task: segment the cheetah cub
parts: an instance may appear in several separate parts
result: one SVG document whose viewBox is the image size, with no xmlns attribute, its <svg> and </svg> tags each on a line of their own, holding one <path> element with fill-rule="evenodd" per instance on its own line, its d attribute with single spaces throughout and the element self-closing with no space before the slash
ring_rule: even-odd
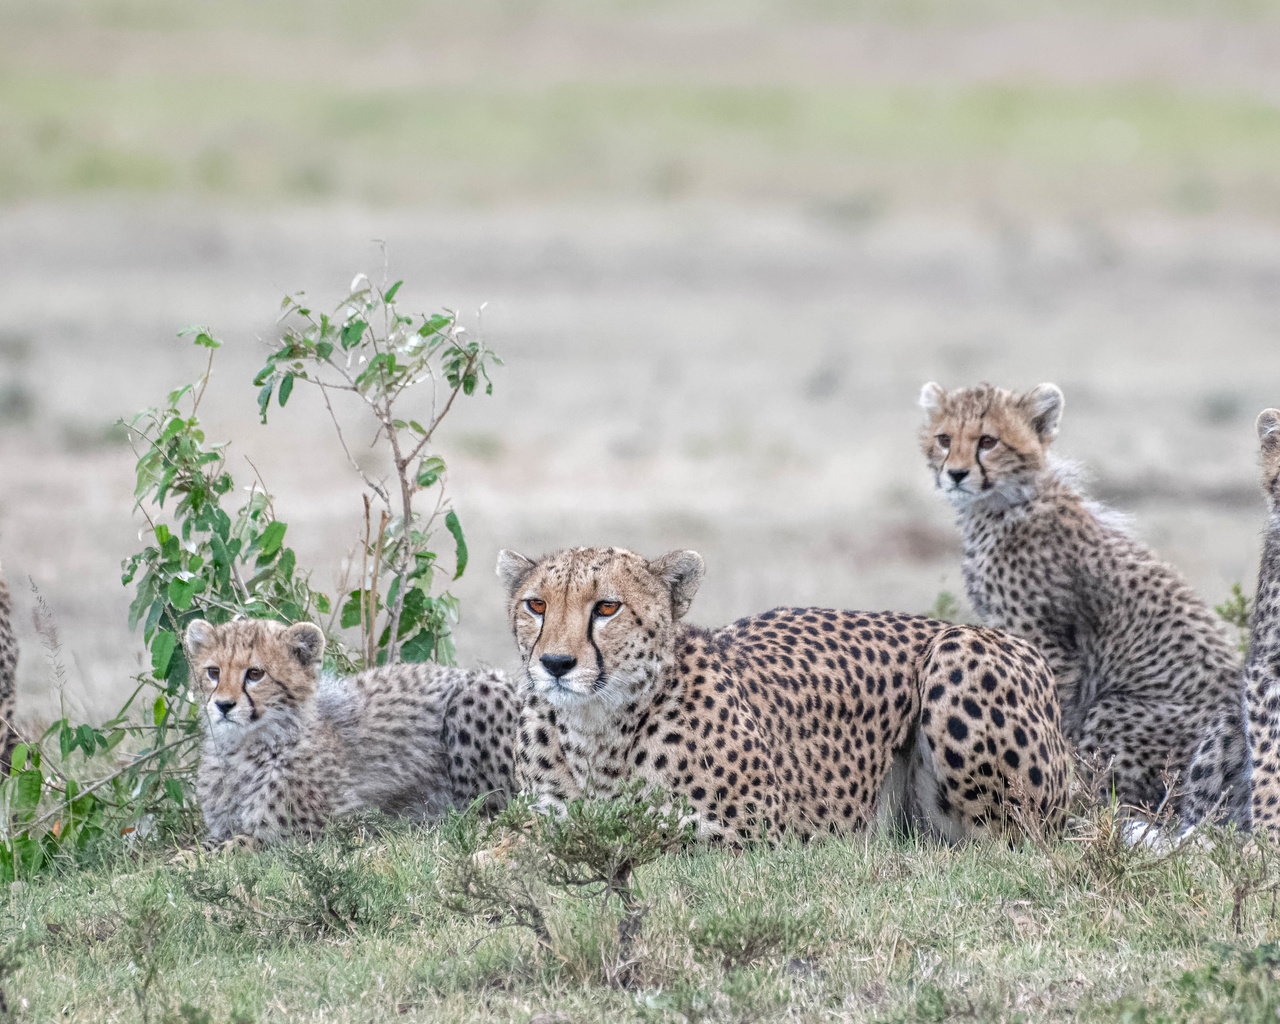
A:
<svg viewBox="0 0 1280 1024">
<path fill-rule="evenodd" d="M 1253 769 L 1253 827 L 1274 829 L 1280 826 L 1280 409 L 1267 409 L 1259 415 L 1257 425 L 1262 454 L 1262 484 L 1270 510 L 1258 580 L 1244 679 Z"/>
<path fill-rule="evenodd" d="M 551 810 L 581 796 L 613 796 L 628 779 L 639 778 L 687 800 L 700 837 L 737 844 L 788 830 L 802 836 L 856 830 L 878 819 L 911 823 L 951 841 L 999 833 L 1009 824 L 1052 829 L 1063 819 L 1069 753 L 1059 729 L 1052 677 L 1042 657 L 1028 643 L 990 630 L 959 627 L 917 616 L 783 607 L 711 631 L 681 624 L 705 572 L 698 553 L 678 550 L 654 561 L 618 548 L 581 548 L 553 553 L 537 562 L 504 550 L 497 568 L 508 589 L 510 618 L 525 670 L 516 762 L 521 785 Z"/>
<path fill-rule="evenodd" d="M 427 819 L 441 816 L 450 805 L 464 807 L 483 795 L 490 810 L 502 806 L 512 792 L 516 706 L 513 686 L 500 673 L 449 668 L 427 663 L 378 668 L 344 679 L 318 677 L 326 640 L 318 626 L 246 619 L 215 626 L 199 619 L 188 625 L 184 640 L 194 680 L 204 681 L 207 697 L 202 716 L 205 732 L 196 788 L 212 843 L 242 835 L 269 842 L 293 833 L 314 833 L 330 818 L 369 808 Z"/>
<path fill-rule="evenodd" d="M 12 751 L 18 740 L 15 720 L 16 708 L 16 680 L 17 644 L 11 621 L 12 609 L 10 595 L 2 573 L 0 573 L 0 774 L 7 774 L 10 767 Z"/>
<path fill-rule="evenodd" d="M 1063 414 L 1063 393 L 1053 384 L 1042 384 L 1024 395 L 986 385 L 949 391 L 932 382 L 923 387 L 920 402 L 928 417 L 920 441 L 937 486 L 956 508 L 964 542 L 964 576 L 968 598 L 985 622 L 1030 640 L 1046 655 L 1056 678 L 1066 734 L 1086 757 L 1107 765 L 1119 800 L 1134 807 L 1157 808 L 1167 796 L 1162 772 L 1177 769 L 1185 786 L 1177 809 L 1183 826 L 1196 824 L 1212 812 L 1244 822 L 1248 819 L 1249 771 L 1242 707 L 1239 658 L 1212 611 L 1171 568 L 1131 536 L 1117 515 L 1081 495 L 1069 468 L 1049 454 Z"/>
</svg>

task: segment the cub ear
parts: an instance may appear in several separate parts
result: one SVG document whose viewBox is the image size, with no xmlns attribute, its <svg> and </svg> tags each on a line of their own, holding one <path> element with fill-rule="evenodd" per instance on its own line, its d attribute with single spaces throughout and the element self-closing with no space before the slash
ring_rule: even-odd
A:
<svg viewBox="0 0 1280 1024">
<path fill-rule="evenodd" d="M 501 579 L 507 591 L 509 596 L 513 596 L 525 577 L 534 567 L 536 563 L 521 554 L 509 549 L 504 549 L 499 552 L 496 567 L 497 576 Z"/>
<path fill-rule="evenodd" d="M 921 408 L 931 415 L 935 414 L 941 411 L 946 395 L 945 391 L 937 382 L 930 382 L 923 385 L 917 402 Z"/>
<path fill-rule="evenodd" d="M 1036 387 L 1025 396 L 1023 403 L 1027 410 L 1033 427 L 1042 440 L 1053 440 L 1058 433 L 1064 402 L 1063 392 L 1056 384 L 1044 383 Z"/>
<path fill-rule="evenodd" d="M 1280 445 L 1280 410 L 1272 408 L 1265 410 L 1259 414 L 1256 423 L 1257 432 L 1264 449 L 1270 449 Z"/>
<path fill-rule="evenodd" d="M 190 662 L 199 658 L 201 651 L 207 647 L 214 639 L 215 627 L 205 619 L 196 619 L 189 623 L 184 633 L 183 642 Z"/>
<path fill-rule="evenodd" d="M 671 591 L 674 617 L 678 619 L 686 615 L 705 574 L 705 561 L 699 553 L 691 550 L 676 550 L 648 563 L 649 569 L 667 584 Z"/>
<path fill-rule="evenodd" d="M 287 647 L 303 668 L 310 668 L 321 661 L 326 644 L 324 632 L 314 623 L 304 621 L 294 624 L 284 631 L 283 638 Z"/>
</svg>

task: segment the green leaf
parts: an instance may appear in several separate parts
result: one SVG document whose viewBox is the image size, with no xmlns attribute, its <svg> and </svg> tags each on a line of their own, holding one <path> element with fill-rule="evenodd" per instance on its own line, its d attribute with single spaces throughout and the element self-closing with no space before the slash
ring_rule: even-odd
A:
<svg viewBox="0 0 1280 1024">
<path fill-rule="evenodd" d="M 151 645 L 152 665 L 153 675 L 158 679 L 166 678 L 176 645 L 176 638 L 174 633 L 162 629 L 157 631 Z"/>
<path fill-rule="evenodd" d="M 18 743 L 13 749 L 11 756 L 11 771 L 15 773 L 20 771 L 26 767 L 29 749 L 27 743 Z"/>
<path fill-rule="evenodd" d="M 15 774 L 17 778 L 16 792 L 13 800 L 12 807 L 13 812 L 19 815 L 27 815 L 34 812 L 39 804 L 44 785 L 44 775 L 39 769 L 29 768 Z"/>
<path fill-rule="evenodd" d="M 177 778 L 167 778 L 164 784 L 165 791 L 171 801 L 180 807 L 183 805 L 183 796 L 181 784 Z"/>
<path fill-rule="evenodd" d="M 406 662 L 424 662 L 430 660 L 436 645 L 436 636 L 431 630 L 423 629 L 406 641 L 401 650 L 401 659 Z"/>
<path fill-rule="evenodd" d="M 167 712 L 167 705 L 164 696 L 162 695 L 156 698 L 153 707 L 153 723 L 158 726 L 164 722 Z"/>
<path fill-rule="evenodd" d="M 260 543 L 259 564 L 275 555 L 282 543 L 288 526 L 282 521 L 274 521 L 267 526 L 262 535 Z"/>
<path fill-rule="evenodd" d="M 316 607 L 320 614 L 329 614 L 331 610 L 331 605 L 329 597 L 325 594 L 320 592 L 315 592 L 313 595 Z"/>
<path fill-rule="evenodd" d="M 368 324 L 358 319 L 349 322 L 342 329 L 340 336 L 340 343 L 344 351 L 348 350 L 359 343 Z"/>
<path fill-rule="evenodd" d="M 451 509 L 445 517 L 445 526 L 453 536 L 456 544 L 456 570 L 453 579 L 459 579 L 465 570 L 468 560 L 468 551 L 461 525 L 455 512 Z"/>
<path fill-rule="evenodd" d="M 361 602 L 365 593 L 361 590 L 354 590 L 348 596 L 342 608 L 340 622 L 341 628 L 350 628 L 359 625 L 361 620 Z"/>
<path fill-rule="evenodd" d="M 196 576 L 185 580 L 178 578 L 171 580 L 168 589 L 168 596 L 170 601 L 177 610 L 186 611 L 190 606 L 195 593 L 203 587 L 203 581 Z"/>
<path fill-rule="evenodd" d="M 437 456 L 432 456 L 423 459 L 418 469 L 417 478 L 418 485 L 424 489 L 435 484 L 446 468 L 445 462 Z"/>
<path fill-rule="evenodd" d="M 60 730 L 59 737 L 59 745 L 61 758 L 65 761 L 74 749 L 76 744 L 76 731 L 72 729 L 69 725 L 64 724 Z"/>
<path fill-rule="evenodd" d="M 293 388 L 294 374 L 287 374 L 281 381 L 278 392 L 278 402 L 281 407 L 285 406 Z"/>
<path fill-rule="evenodd" d="M 403 282 L 402 280 L 399 280 L 393 284 L 384 295 L 383 298 L 384 303 L 390 304 L 394 299 Z"/>
<path fill-rule="evenodd" d="M 271 398 L 274 385 L 274 377 L 263 386 L 258 395 L 258 404 L 261 416 L 261 421 L 264 425 L 267 421 L 267 411 Z"/>
</svg>

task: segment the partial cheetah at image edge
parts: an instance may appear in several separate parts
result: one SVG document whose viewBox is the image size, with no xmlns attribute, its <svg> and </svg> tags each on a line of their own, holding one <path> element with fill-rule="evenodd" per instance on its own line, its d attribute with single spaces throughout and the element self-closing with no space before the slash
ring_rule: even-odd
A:
<svg viewBox="0 0 1280 1024">
<path fill-rule="evenodd" d="M 501 808 L 514 790 L 514 741 L 517 708 L 513 685 L 498 672 L 451 668 L 429 663 L 402 664 L 369 670 L 348 678 L 319 677 L 325 642 L 322 630 L 307 621 L 289 626 L 274 621 L 246 619 L 215 626 L 201 619 L 188 625 L 184 639 L 194 683 L 207 691 L 201 715 L 205 733 L 197 779 L 197 793 L 212 844 L 243 835 L 263 842 L 317 831 L 332 818 L 371 808 L 427 820 L 441 817 L 451 805 L 463 809 L 481 797 L 487 810 Z"/>
<path fill-rule="evenodd" d="M 963 570 L 968 598 L 985 623 L 1029 640 L 1043 652 L 1054 672 L 1065 732 L 1086 762 L 1102 767 L 1120 802 L 1152 812 L 1169 798 L 1168 778 L 1177 775 L 1180 794 L 1175 808 L 1184 828 L 1211 817 L 1249 823 L 1249 768 L 1243 709 L 1240 659 L 1218 618 L 1173 569 L 1135 539 L 1118 515 L 1081 495 L 1070 468 L 1048 453 L 1062 420 L 1063 394 L 1054 384 L 1042 384 L 1024 395 L 987 385 L 949 391 L 931 382 L 923 387 L 919 402 L 928 416 L 919 440 L 937 486 L 956 509 L 964 544 Z"/>
<path fill-rule="evenodd" d="M 583 548 L 556 552 L 536 562 L 508 550 L 499 555 L 498 571 L 508 590 L 510 619 L 524 669 L 518 749 L 518 780 L 547 809 L 582 796 L 612 797 L 633 777 L 687 799 L 700 837 L 738 844 L 791 831 L 802 836 L 857 830 L 879 819 L 912 824 L 949 840 L 1000 834 L 1024 826 L 1055 830 L 1064 819 L 1069 755 L 1060 731 L 1050 668 L 1030 644 L 994 631 L 948 624 L 917 616 L 810 608 L 776 609 L 713 631 L 680 624 L 705 573 L 701 555 L 681 550 L 652 561 L 622 548 Z"/>
<path fill-rule="evenodd" d="M 1269 513 L 1250 628 L 1249 648 L 1245 668 L 1245 694 L 1253 769 L 1252 815 L 1254 828 L 1276 829 L 1280 824 L 1280 409 L 1266 409 L 1258 416 L 1257 425 L 1262 461 L 1262 486 L 1267 501 Z"/>
<path fill-rule="evenodd" d="M 17 643 L 12 627 L 12 605 L 9 591 L 0 567 L 0 774 L 8 774 L 14 747 L 18 741 L 15 717 L 16 713 L 16 670 L 18 650 Z"/>
</svg>

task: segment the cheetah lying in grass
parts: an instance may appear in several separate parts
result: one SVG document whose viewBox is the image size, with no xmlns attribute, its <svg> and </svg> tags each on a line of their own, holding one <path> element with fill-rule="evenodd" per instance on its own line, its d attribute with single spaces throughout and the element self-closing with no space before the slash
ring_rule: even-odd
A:
<svg viewBox="0 0 1280 1024">
<path fill-rule="evenodd" d="M 680 624 L 704 575 L 703 559 L 693 551 L 678 551 L 652 561 L 620 548 L 582 548 L 554 553 L 536 562 L 506 550 L 499 555 L 498 571 L 508 590 L 510 618 L 525 670 L 516 764 L 521 786 L 552 810 L 582 795 L 611 796 L 636 776 L 688 801 L 700 837 L 737 843 L 790 831 L 803 835 L 860 829 L 882 814 L 953 840 L 1000 833 L 1007 824 L 1055 828 L 1065 815 L 1068 751 L 1060 732 L 1051 674 L 1042 657 L 1027 643 L 992 630 L 955 626 L 917 616 L 808 608 L 778 609 L 711 631 Z"/>
<path fill-rule="evenodd" d="M 346 679 L 318 678 L 325 642 L 322 630 L 309 622 L 288 626 L 268 620 L 240 620 L 217 626 L 197 619 L 186 629 L 185 644 L 194 679 L 203 681 L 208 692 L 203 711 L 205 734 L 196 787 L 212 843 L 244 835 L 263 842 L 320 829 L 329 818 L 368 808 L 423 818 L 440 817 L 450 805 L 464 808 L 483 795 L 490 810 L 502 806 L 514 788 L 515 689 L 500 673 L 464 670 L 425 663 L 374 669 Z"/>
<path fill-rule="evenodd" d="M 1167 799 L 1166 772 L 1179 772 L 1185 787 L 1177 808 L 1183 827 L 1196 824 L 1212 813 L 1246 823 L 1249 815 L 1249 769 L 1242 707 L 1239 657 L 1213 612 L 1171 568 L 1135 539 L 1114 513 L 1082 497 L 1068 469 L 1048 454 L 1061 418 L 1063 397 L 1056 385 L 1043 384 L 1024 395 L 985 385 L 948 392 L 933 382 L 924 386 L 919 402 L 928 414 L 920 442 L 937 485 L 957 510 L 964 541 L 964 575 L 969 599 L 986 623 L 1034 642 L 1052 665 L 1066 733 L 1086 758 L 1106 765 L 1120 802 L 1154 810 Z"/>
<path fill-rule="evenodd" d="M 1245 669 L 1245 691 L 1253 769 L 1252 819 L 1255 828 L 1276 829 L 1280 824 L 1280 409 L 1267 409 L 1258 417 L 1257 426 L 1262 454 L 1262 482 L 1269 509 L 1269 515 L 1251 625 L 1249 649 Z"/>
</svg>

